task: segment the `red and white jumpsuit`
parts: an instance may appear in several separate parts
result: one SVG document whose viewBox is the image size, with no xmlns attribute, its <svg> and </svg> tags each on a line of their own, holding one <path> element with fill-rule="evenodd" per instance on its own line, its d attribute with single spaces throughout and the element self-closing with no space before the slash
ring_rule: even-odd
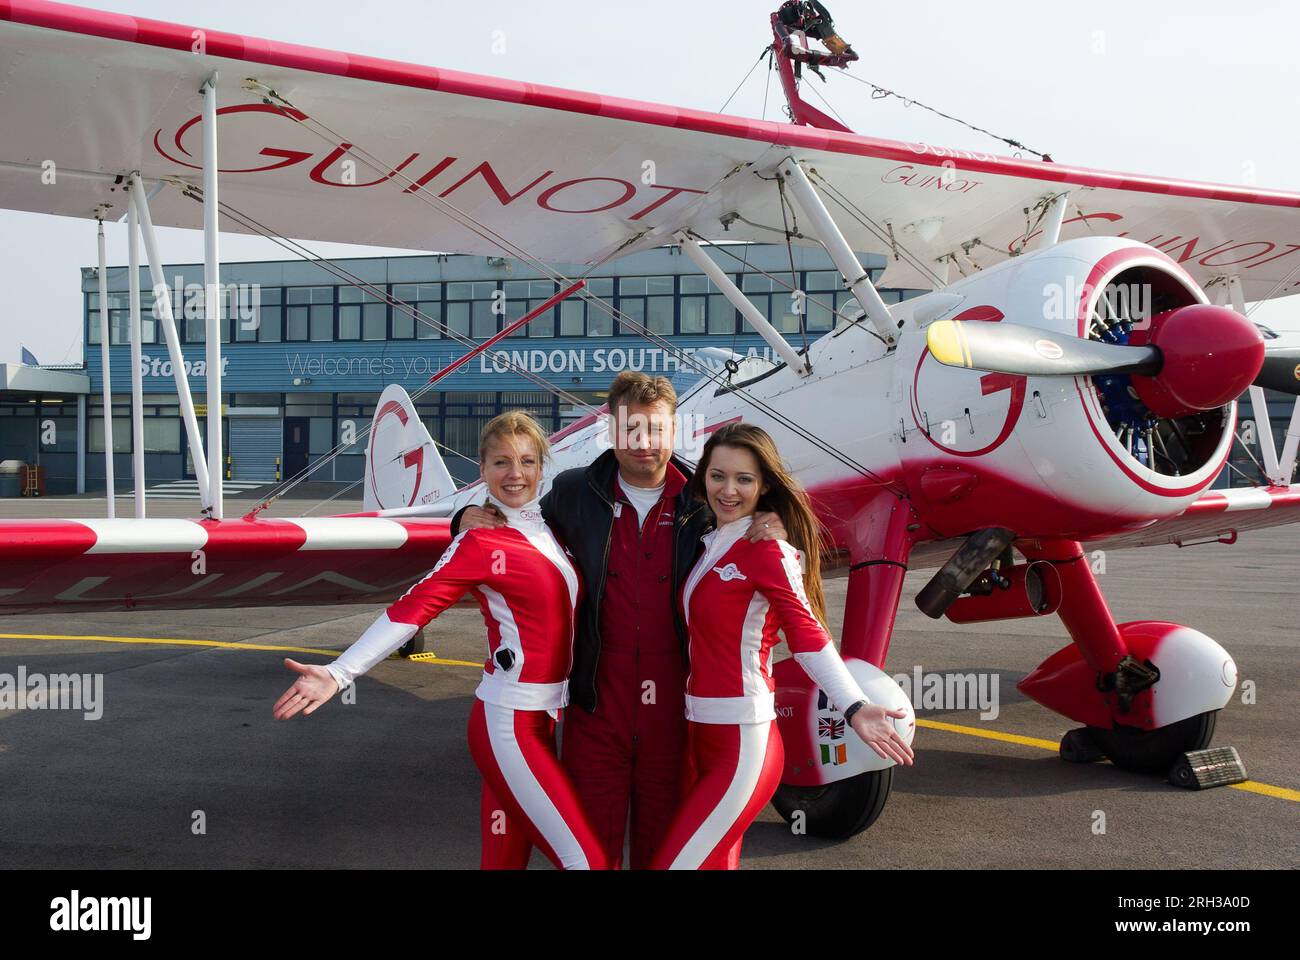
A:
<svg viewBox="0 0 1300 960">
<path fill-rule="evenodd" d="M 571 560 L 543 521 L 536 501 L 517 509 L 492 501 L 509 520 L 507 527 L 469 529 L 456 537 L 427 576 L 389 607 L 339 659 L 327 666 L 342 688 L 409 640 L 417 631 L 469 591 L 478 601 L 488 630 L 488 654 L 469 720 L 470 751 L 484 778 L 481 807 L 482 868 L 524 869 L 534 844 L 563 869 L 604 869 L 607 859 L 556 753 L 555 729 L 559 711 L 567 704 L 579 579 Z"/>
<path fill-rule="evenodd" d="M 815 616 L 804 591 L 800 552 L 784 540 L 749 541 L 744 537 L 753 515 L 723 525 L 702 538 L 706 548 L 683 585 L 682 601 L 689 630 L 690 671 L 687 683 L 688 770 L 683 799 L 652 864 L 657 869 L 737 869 L 743 833 L 776 792 L 785 759 L 775 715 L 775 686 L 768 663 L 781 630 L 794 657 L 840 710 L 867 698 L 842 661 L 830 637 Z"/>
</svg>

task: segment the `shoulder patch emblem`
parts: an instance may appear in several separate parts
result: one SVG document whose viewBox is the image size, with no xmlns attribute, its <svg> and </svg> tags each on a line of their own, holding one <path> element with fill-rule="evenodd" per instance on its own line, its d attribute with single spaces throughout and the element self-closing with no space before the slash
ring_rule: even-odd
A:
<svg viewBox="0 0 1300 960">
<path fill-rule="evenodd" d="M 727 582 L 733 580 L 747 580 L 747 577 L 740 572 L 736 564 L 733 562 L 721 567 L 714 567 L 713 569 L 719 576 L 722 581 Z"/>
</svg>

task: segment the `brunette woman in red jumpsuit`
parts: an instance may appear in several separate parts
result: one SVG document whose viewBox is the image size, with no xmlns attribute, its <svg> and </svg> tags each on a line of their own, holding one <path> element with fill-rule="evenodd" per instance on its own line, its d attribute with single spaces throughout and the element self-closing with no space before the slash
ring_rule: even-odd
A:
<svg viewBox="0 0 1300 960">
<path fill-rule="evenodd" d="M 841 659 L 828 633 L 819 572 L 819 528 L 804 491 L 787 472 L 768 433 L 755 426 L 736 422 L 719 429 L 707 442 L 691 484 L 715 513 L 718 528 L 702 537 L 706 548 L 683 585 L 682 602 L 688 626 L 690 671 L 686 691 L 689 777 L 685 795 L 652 866 L 661 869 L 736 869 L 743 833 L 772 796 L 781 778 L 784 756 L 776 719 L 770 656 L 781 630 L 792 654 L 845 717 L 858 736 L 884 758 L 910 765 L 913 754 L 891 721 L 907 715 L 869 702 Z M 789 539 L 752 541 L 745 537 L 757 509 L 779 514 Z"/>
</svg>

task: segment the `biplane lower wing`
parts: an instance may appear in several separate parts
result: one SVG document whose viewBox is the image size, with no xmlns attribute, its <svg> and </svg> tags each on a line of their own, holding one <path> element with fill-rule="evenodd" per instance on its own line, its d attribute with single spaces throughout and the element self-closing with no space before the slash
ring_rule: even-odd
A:
<svg viewBox="0 0 1300 960">
<path fill-rule="evenodd" d="M 0 530 L 0 613 L 197 608 L 387 602 L 398 596 L 434 565 L 451 540 L 447 519 L 323 518 L 204 521 L 168 519 L 3 520 Z"/>
<path fill-rule="evenodd" d="M 138 170 L 147 185 L 164 184 L 150 201 L 155 224 L 198 228 L 202 211 L 189 187 L 201 181 L 200 86 L 216 73 L 223 229 L 432 251 L 529 257 L 554 263 L 587 264 L 668 242 L 684 227 L 707 239 L 769 242 L 782 235 L 783 206 L 774 168 L 791 155 L 807 169 L 854 250 L 889 255 L 886 285 L 926 289 L 1003 261 L 1037 242 L 1054 198 L 1068 193 L 1060 236 L 1118 235 L 1149 243 L 1175 258 L 1202 286 L 1236 276 L 1248 301 L 1294 292 L 1300 273 L 1300 194 L 1108 172 L 716 114 L 336 52 L 36 0 L 0 0 L 0 207 L 89 218 L 105 203 L 111 219 L 126 211 L 118 176 Z"/>
<path fill-rule="evenodd" d="M 1119 549 L 1167 544 L 1183 546 L 1210 541 L 1233 543 L 1240 532 L 1300 522 L 1300 488 L 1273 486 L 1208 491 L 1177 516 L 1154 522 L 1142 528 L 1113 535 L 1086 543 L 1090 549 Z"/>
</svg>

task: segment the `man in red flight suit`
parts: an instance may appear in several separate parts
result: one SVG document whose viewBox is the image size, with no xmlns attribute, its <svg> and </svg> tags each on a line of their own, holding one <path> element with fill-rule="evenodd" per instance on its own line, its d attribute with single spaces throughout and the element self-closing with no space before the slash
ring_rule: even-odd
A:
<svg viewBox="0 0 1300 960">
<path fill-rule="evenodd" d="M 586 587 L 578 617 L 573 670 L 570 675 L 571 705 L 563 716 L 561 759 L 612 865 L 620 866 L 630 813 L 630 867 L 647 868 L 671 821 L 679 801 L 685 746 L 686 629 L 675 598 L 713 521 L 707 506 L 692 499 L 686 488 L 691 467 L 674 456 L 676 396 L 668 379 L 624 371 L 609 390 L 610 436 L 613 446 L 589 465 L 560 473 L 541 503 L 544 519 L 577 560 Z M 751 539 L 785 538 L 785 531 L 776 514 L 756 514 Z M 455 517 L 452 529 L 500 522 L 490 511 L 470 506 Z"/>
</svg>

